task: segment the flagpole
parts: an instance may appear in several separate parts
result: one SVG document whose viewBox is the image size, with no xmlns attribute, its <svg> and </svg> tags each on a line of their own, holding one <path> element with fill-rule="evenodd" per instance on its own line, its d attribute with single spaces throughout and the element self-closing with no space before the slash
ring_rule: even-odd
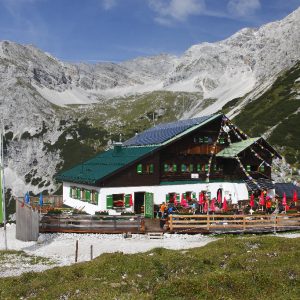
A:
<svg viewBox="0 0 300 300">
<path fill-rule="evenodd" d="M 1 188 L 2 200 L 2 207 L 3 217 L 4 231 L 5 249 L 6 251 L 7 249 L 7 238 L 6 217 L 5 192 L 5 188 L 4 183 L 5 185 L 4 176 L 4 152 L 3 147 L 4 149 L 3 137 L 3 133 L 1 129 L 0 134 L 0 173 L 0 178 L 1 182 L 0 184 Z"/>
</svg>

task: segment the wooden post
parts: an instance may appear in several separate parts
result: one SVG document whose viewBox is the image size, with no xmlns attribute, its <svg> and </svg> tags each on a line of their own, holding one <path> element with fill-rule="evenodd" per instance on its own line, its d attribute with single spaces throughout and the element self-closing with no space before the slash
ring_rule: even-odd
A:
<svg viewBox="0 0 300 300">
<path fill-rule="evenodd" d="M 246 222 L 245 215 L 243 215 L 243 229 L 245 232 L 246 228 Z"/>
<path fill-rule="evenodd" d="M 211 229 L 210 228 L 210 216 L 211 215 L 207 214 L 207 230 Z"/>
<path fill-rule="evenodd" d="M 173 216 L 174 215 L 170 214 L 169 219 L 169 228 L 172 233 L 173 230 Z"/>
<path fill-rule="evenodd" d="M 91 245 L 90 248 L 90 259 L 93 260 L 93 245 Z"/>
<path fill-rule="evenodd" d="M 78 240 L 76 240 L 75 253 L 75 263 L 77 263 L 78 259 Z"/>
</svg>

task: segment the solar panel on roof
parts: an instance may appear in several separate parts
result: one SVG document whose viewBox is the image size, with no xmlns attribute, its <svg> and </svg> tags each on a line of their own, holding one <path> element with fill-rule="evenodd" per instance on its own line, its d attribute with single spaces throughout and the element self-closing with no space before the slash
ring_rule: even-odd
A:
<svg viewBox="0 0 300 300">
<path fill-rule="evenodd" d="M 124 142 L 124 146 L 132 146 L 151 145 L 160 144 L 170 139 L 192 127 L 201 124 L 213 116 L 211 115 L 205 116 L 192 119 L 176 121 L 177 122 L 166 123 L 160 124 L 143 132 Z"/>
</svg>

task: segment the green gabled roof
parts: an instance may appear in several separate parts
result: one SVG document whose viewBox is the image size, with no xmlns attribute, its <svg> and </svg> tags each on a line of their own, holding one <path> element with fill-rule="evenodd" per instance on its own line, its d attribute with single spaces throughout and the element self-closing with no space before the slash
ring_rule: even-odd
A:
<svg viewBox="0 0 300 300">
<path fill-rule="evenodd" d="M 156 146 L 147 146 L 143 147 L 115 147 L 115 149 L 111 149 L 99 154 L 93 158 L 71 169 L 61 173 L 56 176 L 57 181 L 63 181 L 80 183 L 85 184 L 95 184 L 99 180 L 116 171 L 124 166 L 129 164 L 133 162 L 156 149 Z"/>
<path fill-rule="evenodd" d="M 243 151 L 256 142 L 260 139 L 262 139 L 259 137 L 255 137 L 257 138 L 249 138 L 246 140 L 234 143 L 231 143 L 230 146 L 224 149 L 215 155 L 218 157 L 228 158 L 232 158 L 236 157 L 239 153 Z"/>
</svg>

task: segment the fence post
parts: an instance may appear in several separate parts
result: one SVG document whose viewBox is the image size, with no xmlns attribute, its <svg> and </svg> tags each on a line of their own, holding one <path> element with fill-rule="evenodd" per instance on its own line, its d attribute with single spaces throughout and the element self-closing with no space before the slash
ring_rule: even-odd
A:
<svg viewBox="0 0 300 300">
<path fill-rule="evenodd" d="M 90 248 L 90 259 L 93 260 L 93 245 L 91 245 Z"/>
<path fill-rule="evenodd" d="M 209 232 L 210 228 L 210 216 L 211 215 L 207 214 L 207 229 Z"/>
<path fill-rule="evenodd" d="M 245 215 L 243 215 L 243 229 L 245 232 L 246 228 L 246 222 Z"/>
<path fill-rule="evenodd" d="M 117 223 L 116 216 L 112 216 L 114 217 L 114 229 L 115 231 L 117 227 Z"/>
<path fill-rule="evenodd" d="M 78 259 L 78 240 L 76 240 L 75 253 L 75 263 L 77 263 Z"/>
<path fill-rule="evenodd" d="M 173 216 L 174 215 L 170 214 L 169 219 L 169 228 L 172 233 L 173 230 Z"/>
</svg>

